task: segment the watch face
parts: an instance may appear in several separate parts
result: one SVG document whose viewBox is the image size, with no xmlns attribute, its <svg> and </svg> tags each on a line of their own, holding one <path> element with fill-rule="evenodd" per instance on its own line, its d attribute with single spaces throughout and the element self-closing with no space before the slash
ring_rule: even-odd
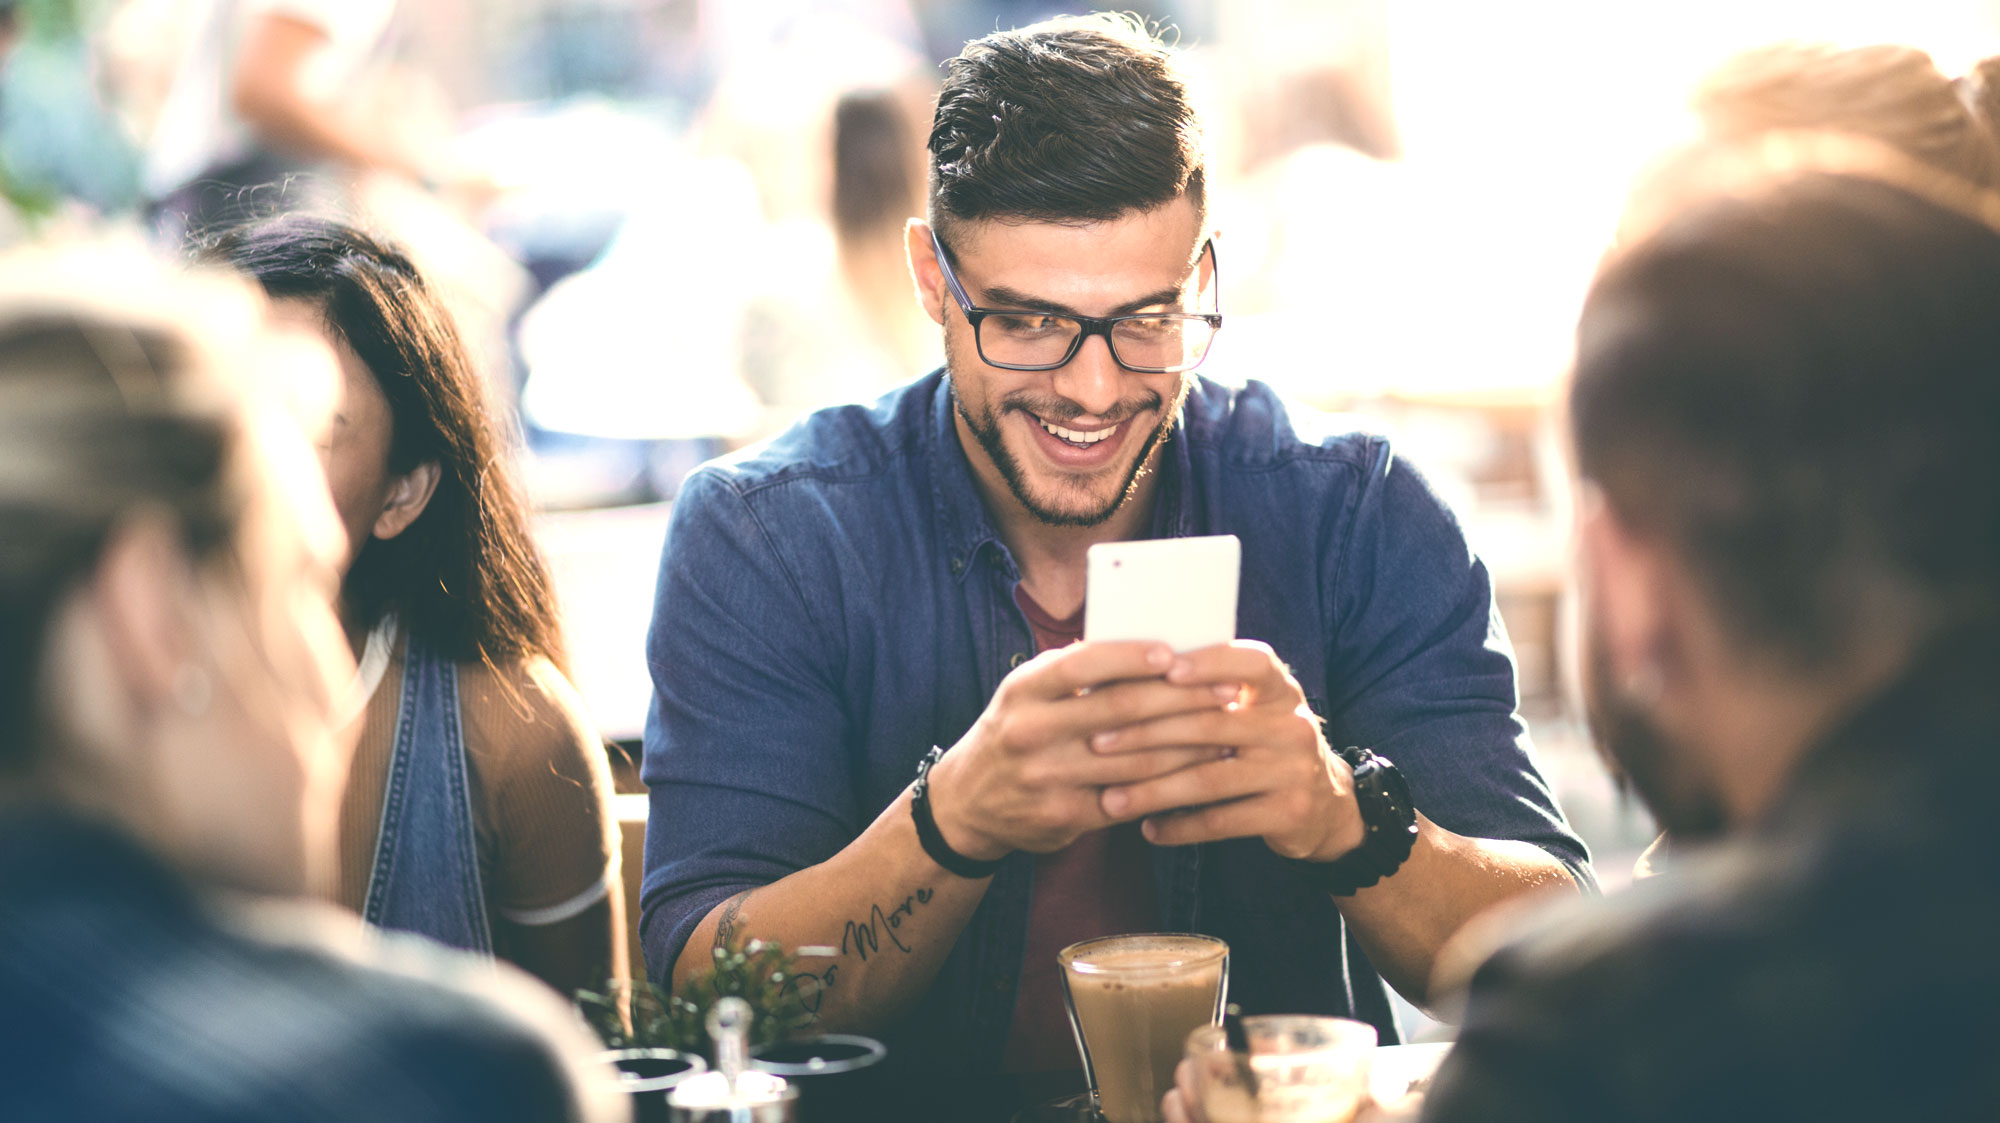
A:
<svg viewBox="0 0 2000 1123">
<path fill-rule="evenodd" d="M 1406 777 L 1389 761 L 1369 751 L 1356 773 L 1357 799 L 1365 793 L 1369 797 L 1362 801 L 1363 818 L 1372 827 L 1365 847 L 1373 851 L 1379 848 L 1391 852 L 1377 857 L 1385 858 L 1391 871 L 1405 859 L 1417 832 L 1415 812 Z"/>
<path fill-rule="evenodd" d="M 1412 803 L 1406 777 L 1399 770 L 1387 762 L 1378 757 L 1377 781 L 1392 800 L 1399 813 L 1409 812 L 1413 818 Z"/>
</svg>

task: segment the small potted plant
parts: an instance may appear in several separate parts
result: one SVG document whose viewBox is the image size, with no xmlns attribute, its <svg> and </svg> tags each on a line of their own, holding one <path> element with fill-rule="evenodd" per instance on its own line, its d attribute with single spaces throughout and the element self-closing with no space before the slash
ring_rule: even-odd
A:
<svg viewBox="0 0 2000 1123">
<path fill-rule="evenodd" d="M 657 1050 L 668 1056 L 705 1057 L 714 1051 L 706 1026 L 709 1011 L 724 997 L 742 998 L 753 1011 L 749 1037 L 752 1065 L 799 1083 L 815 1117 L 835 1122 L 865 1117 L 850 1110 L 875 1098 L 876 1065 L 886 1054 L 879 1041 L 852 1035 L 815 1035 L 816 1016 L 802 997 L 795 957 L 776 943 L 752 940 L 716 949 L 710 970 L 670 992 L 644 979 L 615 980 L 600 992 L 578 991 L 575 1003 L 608 1047 L 631 1057 L 636 1051 Z M 651 1095 L 640 1098 L 641 1118 L 654 1103 Z M 816 996 L 818 991 L 805 987 L 805 995 Z"/>
<path fill-rule="evenodd" d="M 799 1001 L 793 982 L 795 959 L 776 943 L 753 940 L 741 945 L 716 948 L 710 970 L 670 992 L 644 979 L 613 980 L 601 991 L 578 991 L 575 1004 L 610 1049 L 665 1048 L 706 1057 L 713 1049 L 704 1023 L 715 1002 L 724 997 L 739 997 L 750 1005 L 753 1015 L 750 1043 L 753 1048 L 797 1037 L 810 1029 L 815 1017 Z"/>
<path fill-rule="evenodd" d="M 608 1048 L 603 1058 L 620 1069 L 641 1123 L 668 1119 L 667 1096 L 675 1084 L 706 1069 L 703 1059 L 714 1051 L 706 1025 L 709 1012 L 720 999 L 736 996 L 749 1004 L 752 1012 L 749 1040 L 753 1048 L 797 1037 L 813 1020 L 790 990 L 794 959 L 778 944 L 753 940 L 744 945 L 717 948 L 708 972 L 670 992 L 644 979 L 613 979 L 599 991 L 579 990 L 575 997 L 577 1007 Z"/>
</svg>

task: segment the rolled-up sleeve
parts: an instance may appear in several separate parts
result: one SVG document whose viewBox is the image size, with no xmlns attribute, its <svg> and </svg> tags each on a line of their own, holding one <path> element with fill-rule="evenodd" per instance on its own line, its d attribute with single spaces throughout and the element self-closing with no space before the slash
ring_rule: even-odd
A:
<svg viewBox="0 0 2000 1123">
<path fill-rule="evenodd" d="M 1595 887 L 1586 848 L 1564 819 L 1537 765 L 1527 728 L 1520 718 L 1512 652 L 1495 601 L 1489 570 L 1470 548 L 1454 515 L 1407 460 L 1394 455 L 1387 440 L 1375 438 L 1362 475 L 1333 527 L 1340 548 L 1325 552 L 1332 564 L 1327 727 L 1335 742 L 1373 747 L 1406 774 L 1417 808 L 1443 828 L 1468 837 L 1519 840 L 1538 846 L 1560 861 L 1586 890 Z"/>
<path fill-rule="evenodd" d="M 838 691 L 838 629 L 817 614 L 792 559 L 724 468 L 711 466 L 691 475 L 677 501 L 664 547 L 646 653 L 654 691 L 645 732 L 644 778 L 650 790 L 641 934 L 650 977 L 664 981 L 692 931 L 714 906 L 745 887 L 766 884 L 824 860 L 852 840 L 858 830 L 846 742 L 851 724 Z M 811 535 L 787 533 L 781 543 L 809 550 Z"/>
</svg>

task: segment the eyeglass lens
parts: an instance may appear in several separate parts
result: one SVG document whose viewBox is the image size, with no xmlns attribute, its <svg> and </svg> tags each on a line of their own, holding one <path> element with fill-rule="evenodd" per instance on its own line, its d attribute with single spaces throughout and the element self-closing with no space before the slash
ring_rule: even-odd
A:
<svg viewBox="0 0 2000 1123">
<path fill-rule="evenodd" d="M 1114 358 L 1125 367 L 1183 370 L 1200 363 L 1215 333 L 1209 321 L 1199 316 L 1165 315 L 1118 320 L 1108 333 Z M 1059 364 L 1069 355 L 1083 327 L 1077 320 L 1060 315 L 995 313 L 986 315 L 979 327 L 979 346 L 987 362 L 1028 366 Z"/>
</svg>

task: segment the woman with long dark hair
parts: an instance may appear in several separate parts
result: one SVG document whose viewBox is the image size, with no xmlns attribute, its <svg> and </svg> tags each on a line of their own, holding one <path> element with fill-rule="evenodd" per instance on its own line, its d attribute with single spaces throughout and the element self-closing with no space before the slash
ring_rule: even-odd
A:
<svg viewBox="0 0 2000 1123">
<path fill-rule="evenodd" d="M 367 700 L 342 819 L 340 899 L 380 926 L 416 931 L 453 945 L 498 954 L 531 971 L 564 993 L 625 974 L 617 823 L 611 811 L 608 762 L 563 671 L 565 654 L 550 581 L 479 382 L 446 309 L 404 253 L 356 229 L 327 219 L 292 214 L 232 230 L 205 247 L 204 256 L 249 274 L 272 298 L 279 315 L 324 337 L 341 360 L 346 391 L 324 459 L 335 502 L 351 540 L 342 588 L 342 619 L 357 655 Z"/>
</svg>

